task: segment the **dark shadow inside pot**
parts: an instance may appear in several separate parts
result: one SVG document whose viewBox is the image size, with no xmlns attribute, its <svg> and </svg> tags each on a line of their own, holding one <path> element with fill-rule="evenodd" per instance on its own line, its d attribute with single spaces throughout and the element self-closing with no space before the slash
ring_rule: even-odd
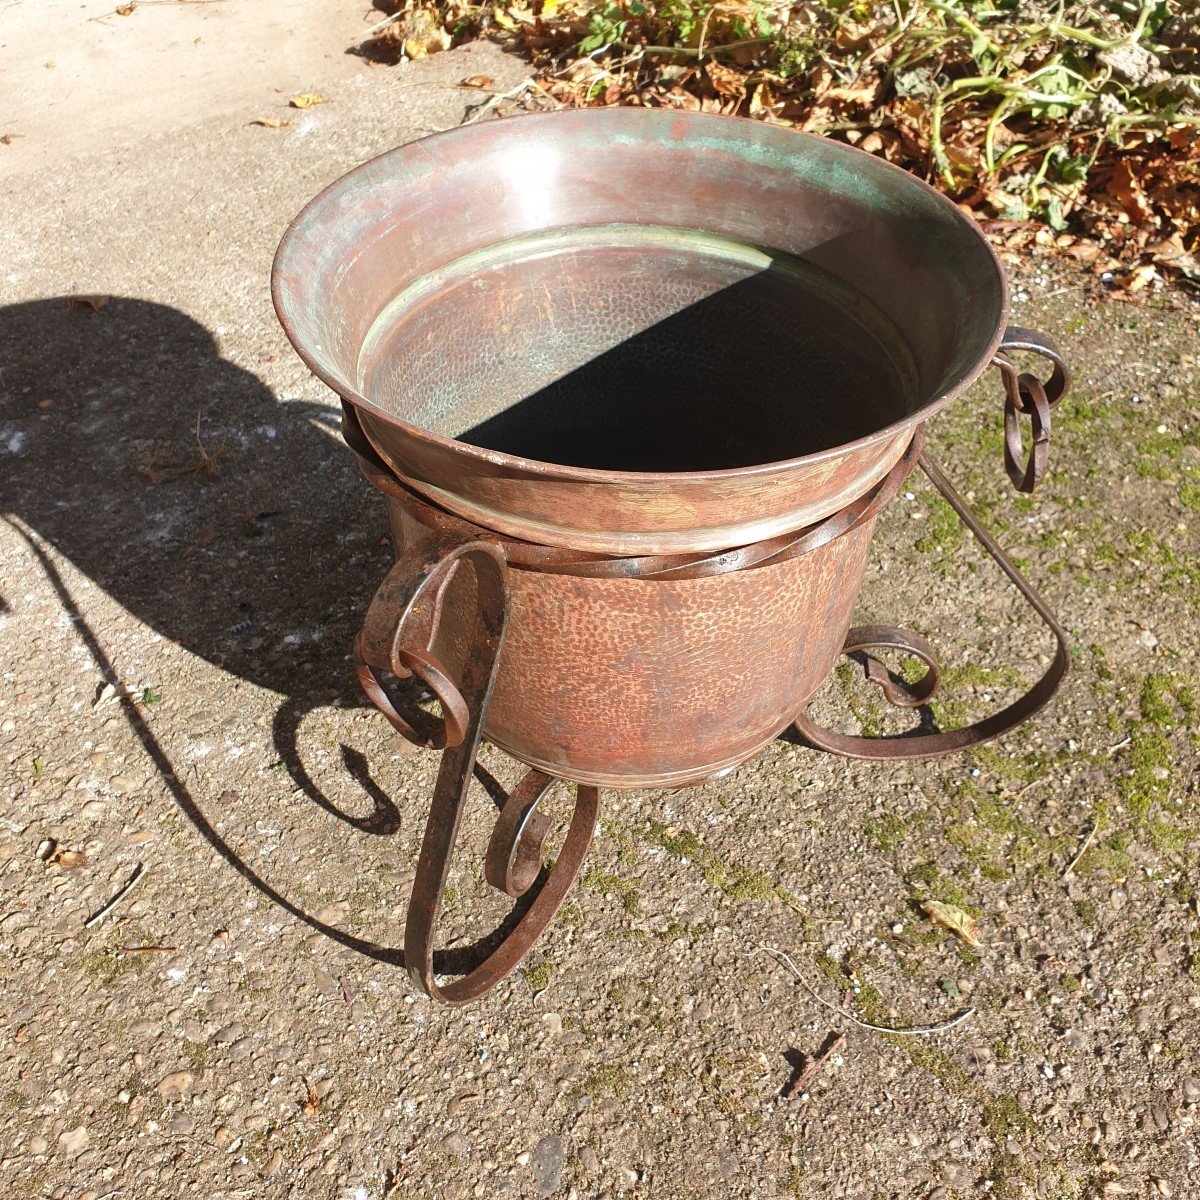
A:
<svg viewBox="0 0 1200 1200">
<path fill-rule="evenodd" d="M 545 236 L 503 249 L 504 257 L 438 287 L 412 304 L 390 306 L 365 342 L 359 377 L 367 399 L 411 423 L 474 445 L 544 462 L 608 470 L 691 471 L 739 468 L 809 455 L 869 436 L 913 411 L 917 403 L 916 373 L 902 338 L 883 313 L 824 270 L 792 258 L 675 230 L 657 230 L 623 246 L 620 231 L 606 233 L 612 242 L 549 249 Z"/>
</svg>

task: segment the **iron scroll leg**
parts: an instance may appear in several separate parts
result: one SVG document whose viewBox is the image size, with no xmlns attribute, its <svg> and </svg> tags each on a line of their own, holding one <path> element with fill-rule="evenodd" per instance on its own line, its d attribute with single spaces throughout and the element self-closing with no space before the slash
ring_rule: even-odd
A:
<svg viewBox="0 0 1200 1200">
<path fill-rule="evenodd" d="M 1067 637 L 1051 609 L 979 520 L 934 461 L 923 452 L 918 464 L 954 511 L 1050 630 L 1056 642 L 1055 656 L 1044 674 L 1027 692 L 1001 711 L 960 729 L 930 734 L 873 738 L 842 734 L 817 725 L 803 713 L 794 722 L 795 729 L 814 747 L 844 756 L 869 760 L 911 760 L 935 757 L 970 749 L 1004 734 L 1025 721 L 1049 701 L 1069 672 L 1070 655 Z M 850 629 L 842 653 L 867 653 L 866 678 L 882 687 L 889 702 L 908 708 L 923 704 L 935 694 L 939 683 L 937 663 L 930 645 L 917 635 L 895 627 L 873 626 Z M 869 650 L 899 650 L 918 656 L 929 668 L 925 676 L 911 687 L 893 679 L 883 665 L 869 656 Z"/>
<path fill-rule="evenodd" d="M 406 921 L 404 955 L 410 975 L 432 999 L 458 1006 L 486 994 L 518 966 L 558 911 L 580 871 L 598 819 L 599 789 L 580 784 L 565 843 L 523 915 L 497 947 L 475 969 L 445 985 L 437 983 L 434 967 L 435 938 L 448 875 L 466 804 L 503 640 L 508 608 L 507 566 L 502 548 L 494 542 L 433 534 L 416 544 L 396 563 L 372 599 L 354 654 L 360 680 L 369 698 L 401 734 L 418 745 L 442 749 L 443 754 L 423 838 Z M 527 894 L 543 874 L 542 844 L 551 826 L 537 806 L 558 780 L 537 770 L 529 770 L 503 804 L 485 857 L 485 876 L 490 884 L 513 898 Z M 457 572 L 465 568 L 474 574 L 476 607 L 456 682 L 443 667 L 435 649 L 442 605 Z M 394 703 L 377 674 L 386 670 L 398 675 L 418 674 L 441 700 L 444 716 L 441 723 Z"/>
</svg>

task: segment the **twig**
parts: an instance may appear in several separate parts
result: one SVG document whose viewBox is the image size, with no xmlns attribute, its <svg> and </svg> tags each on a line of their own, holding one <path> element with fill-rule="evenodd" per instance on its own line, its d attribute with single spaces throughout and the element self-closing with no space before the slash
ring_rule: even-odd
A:
<svg viewBox="0 0 1200 1200">
<path fill-rule="evenodd" d="M 761 944 L 758 948 L 786 964 L 802 987 L 821 1005 L 861 1028 L 874 1032 L 887 1034 L 924 1036 L 936 1034 L 950 1030 L 961 1024 L 975 1014 L 975 1007 L 970 1007 L 948 1021 L 937 1025 L 900 1027 L 883 1026 L 864 1021 L 853 1014 L 825 1000 L 807 983 L 790 957 L 781 950 Z"/>
<path fill-rule="evenodd" d="M 1123 739 L 1114 745 L 1109 747 L 1108 754 L 1111 756 L 1115 754 L 1120 750 L 1132 743 L 1132 736 L 1128 736 Z"/>
<path fill-rule="evenodd" d="M 151 953 L 176 953 L 177 947 L 172 946 L 150 945 L 144 945 L 142 946 L 130 946 L 122 947 L 122 953 L 126 954 Z"/>
<path fill-rule="evenodd" d="M 641 50 L 645 54 L 660 54 L 674 56 L 692 57 L 700 60 L 740 49 L 768 45 L 772 39 L 766 38 L 751 38 L 729 43 L 701 48 L 680 47 L 653 45 L 641 45 L 618 40 L 610 44 L 627 51 Z"/>
<path fill-rule="evenodd" d="M 845 1035 L 838 1031 L 830 1035 L 822 1047 L 813 1056 L 808 1056 L 805 1066 L 783 1092 L 784 1099 L 789 1100 L 807 1091 L 809 1085 L 835 1051 L 836 1051 L 845 1039 Z"/>
<path fill-rule="evenodd" d="M 1022 797 L 1033 788 L 1047 781 L 1046 776 L 1040 776 L 1015 791 L 1005 791 L 1001 793 L 1001 798 L 1006 799 L 1016 799 Z"/>
<path fill-rule="evenodd" d="M 537 86 L 535 78 L 529 77 L 513 88 L 506 92 L 494 92 L 487 101 L 468 110 L 469 114 L 460 122 L 461 126 L 470 125 L 481 119 L 493 109 L 498 107 L 503 100 L 515 98 L 527 89 Z"/>
<path fill-rule="evenodd" d="M 144 873 L 143 864 L 139 863 L 136 867 L 129 880 L 116 894 L 113 898 L 84 923 L 84 928 L 89 928 L 97 924 L 125 898 L 142 877 Z"/>
<path fill-rule="evenodd" d="M 384 28 L 400 19 L 408 13 L 400 11 L 392 14 L 365 31 L 360 39 L 360 43 L 373 36 Z"/>
<path fill-rule="evenodd" d="M 1094 822 L 1074 857 L 1064 871 L 1062 876 L 1063 880 L 1069 877 L 1090 846 L 1096 832 L 1097 827 Z"/>
</svg>

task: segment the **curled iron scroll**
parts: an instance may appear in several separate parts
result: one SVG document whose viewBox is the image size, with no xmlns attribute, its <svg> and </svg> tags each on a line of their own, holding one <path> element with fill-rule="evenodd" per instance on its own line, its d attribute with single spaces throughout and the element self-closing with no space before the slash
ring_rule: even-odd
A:
<svg viewBox="0 0 1200 1200">
<path fill-rule="evenodd" d="M 1016 326 L 1008 326 L 993 361 L 1001 373 L 1005 394 L 1004 426 L 1006 471 L 1014 487 L 1024 493 L 1032 492 L 1046 473 L 1051 427 L 1051 412 L 1062 399 L 1070 384 L 1069 369 L 1055 343 L 1044 335 Z M 1050 378 L 1044 382 L 1033 374 L 1019 373 L 1010 356 L 1012 352 L 1033 353 L 1049 360 L 1053 367 Z M 1026 457 L 1020 426 L 1021 415 L 1029 415 L 1033 426 L 1031 447 Z"/>
</svg>

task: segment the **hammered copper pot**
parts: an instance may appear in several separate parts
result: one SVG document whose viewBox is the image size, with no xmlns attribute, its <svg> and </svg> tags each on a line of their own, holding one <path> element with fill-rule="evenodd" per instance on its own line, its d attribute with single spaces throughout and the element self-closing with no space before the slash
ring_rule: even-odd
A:
<svg viewBox="0 0 1200 1200">
<path fill-rule="evenodd" d="M 1046 701 L 1067 669 L 1066 640 L 1050 612 L 923 451 L 925 422 L 994 362 L 1005 387 L 1006 468 L 1017 487 L 1030 491 L 1045 469 L 1051 410 L 1068 386 L 1062 356 L 1041 336 L 1006 326 L 1007 290 L 995 254 L 964 212 L 907 173 L 847 146 L 758 122 L 671 111 L 628 108 L 563 112 L 474 125 L 403 146 L 349 173 L 318 196 L 288 229 L 274 262 L 273 297 L 282 323 L 304 361 L 343 398 L 345 435 L 371 482 L 386 494 L 398 561 L 371 601 L 354 656 L 367 695 L 407 739 L 445 752 L 413 893 L 405 944 L 411 971 L 431 995 L 458 1003 L 482 994 L 514 967 L 552 916 L 579 868 L 596 818 L 598 785 L 666 787 L 702 781 L 747 760 L 792 724 L 815 746 L 862 757 L 921 757 L 963 748 L 1012 727 Z M 924 681 L 908 686 L 867 655 L 867 675 L 895 704 L 921 706 L 938 686 L 933 650 L 917 635 L 886 626 L 850 629 L 877 515 L 919 464 L 1050 628 L 1058 644 L 1050 670 L 1019 700 L 966 728 L 878 741 L 820 729 L 802 713 L 841 653 L 888 649 L 914 654 L 930 667 Z M 477 968 L 447 987 L 434 977 L 434 930 L 480 737 L 486 736 L 531 769 L 505 802 L 486 857 L 486 878 L 503 892 L 534 897 L 512 934 Z M 579 794 L 567 839 L 548 874 L 540 856 L 549 823 L 536 806 L 556 777 L 575 782 Z M 399 703 L 385 680 L 416 675 L 440 702 L 440 715 Z M 1051 379 L 1016 372 L 1016 350 L 1050 358 Z M 1035 435 L 1027 457 L 1020 428 L 1027 416 Z"/>
</svg>

